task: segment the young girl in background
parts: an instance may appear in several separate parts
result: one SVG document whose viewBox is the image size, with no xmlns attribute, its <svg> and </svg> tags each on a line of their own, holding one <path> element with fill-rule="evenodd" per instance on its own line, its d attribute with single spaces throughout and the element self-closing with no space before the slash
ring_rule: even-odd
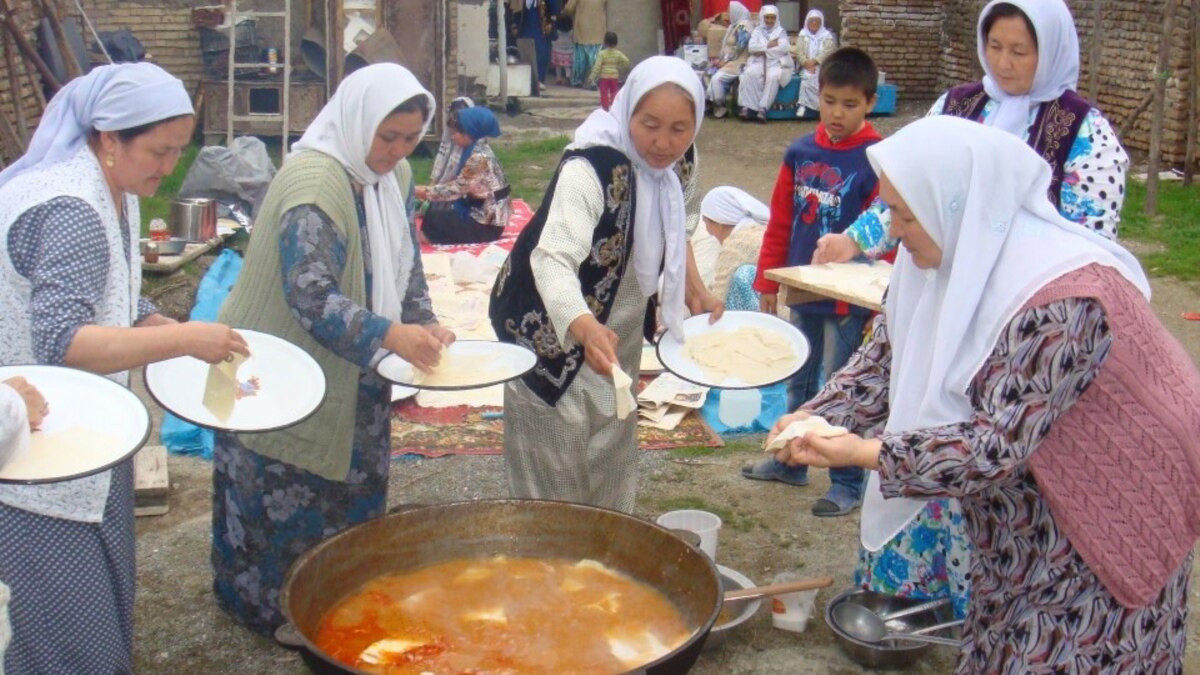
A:
<svg viewBox="0 0 1200 675">
<path fill-rule="evenodd" d="M 575 43 L 573 36 L 573 19 L 568 16 L 560 16 L 556 22 L 557 37 L 552 44 L 551 65 L 555 78 L 555 85 L 562 86 L 570 83 L 574 62 Z"/>
</svg>

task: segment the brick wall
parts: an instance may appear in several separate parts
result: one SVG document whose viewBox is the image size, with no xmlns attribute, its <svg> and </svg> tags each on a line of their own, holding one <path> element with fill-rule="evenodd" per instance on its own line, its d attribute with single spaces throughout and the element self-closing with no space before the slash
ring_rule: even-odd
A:
<svg viewBox="0 0 1200 675">
<path fill-rule="evenodd" d="M 977 59 L 975 33 L 979 14 L 986 0 L 840 0 L 845 43 L 866 48 L 888 74 L 888 79 L 900 86 L 900 96 L 909 99 L 933 98 L 951 85 L 978 79 L 983 74 Z M 1097 105 L 1121 132 L 1126 148 L 1145 151 L 1149 146 L 1150 110 L 1143 111 L 1134 123 L 1128 124 L 1129 117 L 1151 91 L 1162 29 L 1162 1 L 1103 0 L 1102 47 L 1099 68 L 1099 93 Z M 1168 0 L 1176 4 L 1164 123 L 1163 150 L 1167 162 L 1182 162 L 1185 151 L 1189 78 L 1193 77 L 1189 42 L 1191 31 L 1200 29 L 1190 25 L 1190 3 L 1200 0 Z M 1093 0 L 1068 0 L 1079 33 L 1081 56 L 1079 92 L 1087 97 L 1091 88 L 1090 48 L 1096 32 L 1092 20 Z"/>
<path fill-rule="evenodd" d="M 944 0 L 841 0 L 838 4 L 842 26 L 841 44 L 862 48 L 872 55 L 878 67 L 887 73 L 887 81 L 898 85 L 903 97 L 911 98 L 928 98 L 936 95 L 939 87 L 940 64 L 939 59 L 942 49 Z"/>
</svg>

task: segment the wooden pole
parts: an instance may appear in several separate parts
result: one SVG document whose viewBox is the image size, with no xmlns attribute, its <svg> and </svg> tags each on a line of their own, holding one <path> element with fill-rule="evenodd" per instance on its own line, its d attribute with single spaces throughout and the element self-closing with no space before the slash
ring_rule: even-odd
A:
<svg viewBox="0 0 1200 675">
<path fill-rule="evenodd" d="M 26 37 L 18 23 L 8 0 L 0 0 L 0 10 L 3 14 L 2 21 L 19 48 L 23 56 L 34 65 L 43 79 L 45 85 L 55 92 L 62 86 L 44 61 Z"/>
<path fill-rule="evenodd" d="M 1157 213 L 1158 174 L 1161 162 L 1161 145 L 1165 112 L 1166 84 L 1169 75 L 1171 43 L 1173 35 L 1176 0 L 1164 0 L 1163 9 L 1162 30 L 1154 79 L 1154 99 L 1150 134 L 1146 200 L 1144 206 L 1144 213 L 1152 216 Z"/>
<path fill-rule="evenodd" d="M 1200 0 L 1190 0 L 1190 25 L 1192 62 L 1191 66 L 1190 83 L 1191 98 L 1186 145 L 1183 184 L 1189 187 L 1192 183 L 1195 169 L 1198 128 L 1200 124 Z"/>
<path fill-rule="evenodd" d="M 4 52 L 5 65 L 8 71 L 9 90 L 13 103 L 17 126 L 16 131 L 23 145 L 27 145 L 29 138 L 28 122 L 24 111 L 22 89 L 16 70 L 16 64 L 12 54 L 12 43 L 7 32 L 0 31 L 0 39 Z"/>
<path fill-rule="evenodd" d="M 1090 72 L 1089 97 L 1093 103 L 1097 102 L 1099 97 L 1101 49 L 1104 33 L 1102 25 L 1103 0 L 1092 0 L 1092 37 L 1089 52 L 1089 66 Z M 1192 0 L 1195 2 L 1200 0 Z"/>
<path fill-rule="evenodd" d="M 44 16 L 48 22 L 55 37 L 65 69 L 68 81 L 83 74 L 73 48 L 72 48 L 58 14 L 57 4 L 52 0 L 40 0 Z"/>
</svg>

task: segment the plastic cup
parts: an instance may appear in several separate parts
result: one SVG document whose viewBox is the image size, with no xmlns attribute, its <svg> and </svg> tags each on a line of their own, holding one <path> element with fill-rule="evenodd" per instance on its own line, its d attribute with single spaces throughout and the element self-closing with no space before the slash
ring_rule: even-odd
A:
<svg viewBox="0 0 1200 675">
<path fill-rule="evenodd" d="M 777 595 L 771 599 L 772 617 L 772 622 L 775 627 L 784 630 L 795 632 L 804 632 L 815 605 L 817 590 L 809 590 Z M 781 572 L 774 577 L 771 583 L 776 584 L 801 580 L 801 575 L 795 572 Z"/>
<path fill-rule="evenodd" d="M 655 522 L 666 529 L 679 529 L 696 533 L 700 538 L 700 549 L 714 561 L 717 548 L 718 536 L 722 523 L 720 517 L 712 513 L 699 510 L 686 509 L 668 512 L 659 516 Z"/>
</svg>

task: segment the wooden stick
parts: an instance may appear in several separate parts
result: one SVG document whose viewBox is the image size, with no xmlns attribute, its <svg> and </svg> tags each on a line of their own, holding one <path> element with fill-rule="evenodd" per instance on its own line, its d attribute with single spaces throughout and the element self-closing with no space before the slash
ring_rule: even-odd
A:
<svg viewBox="0 0 1200 675">
<path fill-rule="evenodd" d="M 749 588 L 726 592 L 724 596 L 724 601 L 728 601 L 776 595 L 807 590 L 813 590 L 827 587 L 833 584 L 833 577 L 822 577 Z"/>
<path fill-rule="evenodd" d="M 25 36 L 17 21 L 12 8 L 8 0 L 0 0 L 0 10 L 3 14 L 2 20 L 5 26 L 12 36 L 23 55 L 27 60 L 32 62 L 41 75 L 45 83 L 52 91 L 57 92 L 62 86 L 48 66 Z"/>
<path fill-rule="evenodd" d="M 15 62 L 12 53 L 12 43 L 7 32 L 0 31 L 0 41 L 3 47 L 6 67 L 8 71 L 9 91 L 13 102 L 15 115 L 17 123 L 17 133 L 23 145 L 27 147 L 29 137 L 29 130 L 23 104 L 22 88 L 17 74 Z"/>
<path fill-rule="evenodd" d="M 74 50 L 71 46 L 59 17 L 57 4 L 51 0 L 40 0 L 44 16 L 48 22 L 55 37 L 66 72 L 68 81 L 83 74 L 78 62 Z"/>
<path fill-rule="evenodd" d="M 1176 4 L 1175 0 L 1163 0 L 1163 20 L 1154 84 L 1155 99 L 1152 113 L 1144 213 L 1152 216 L 1157 213 L 1158 174 L 1161 161 L 1161 145 L 1165 113 L 1166 83 L 1169 73 L 1169 59 L 1174 26 L 1175 8 Z"/>
<path fill-rule="evenodd" d="M 1189 187 L 1192 183 L 1195 169 L 1198 129 L 1200 125 L 1200 0 L 1191 0 L 1191 18 L 1190 25 L 1192 61 L 1190 79 L 1191 100 L 1186 145 L 1183 184 Z"/>
</svg>

